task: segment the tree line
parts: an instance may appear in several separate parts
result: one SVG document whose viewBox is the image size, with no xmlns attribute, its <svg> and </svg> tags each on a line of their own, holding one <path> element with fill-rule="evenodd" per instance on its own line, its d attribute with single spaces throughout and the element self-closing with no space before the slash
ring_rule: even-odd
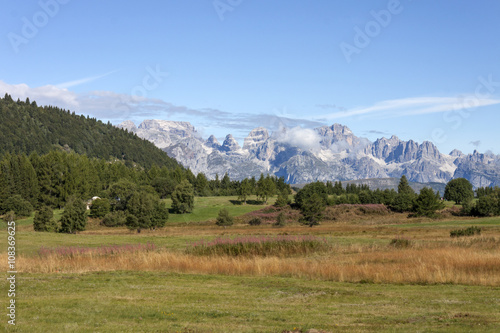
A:
<svg viewBox="0 0 500 333">
<path fill-rule="evenodd" d="M 423 216 L 434 217 L 437 211 L 445 207 L 438 192 L 436 193 L 430 188 L 423 188 L 418 195 L 410 186 L 406 177 L 403 175 L 400 180 L 397 191 L 393 189 L 388 189 L 382 190 L 378 189 L 372 190 L 366 185 L 349 184 L 344 188 L 340 181 L 334 183 L 330 182 L 324 183 L 320 181 L 306 185 L 295 196 L 295 203 L 302 213 L 302 222 L 311 226 L 318 224 L 322 217 L 324 209 L 328 206 L 332 206 L 342 204 L 384 204 L 392 210 L 398 212 L 408 212 L 415 216 Z"/>
<path fill-rule="evenodd" d="M 403 174 L 400 180 L 397 191 L 393 189 L 382 190 L 378 189 L 372 190 L 366 185 L 349 184 L 344 188 L 341 182 L 317 182 L 309 184 L 299 190 L 295 197 L 295 203 L 302 213 L 304 223 L 312 226 L 318 224 L 322 217 L 323 212 L 326 206 L 332 206 L 340 204 L 383 204 L 393 211 L 409 213 L 411 217 L 425 216 L 430 217 L 436 217 L 438 211 L 444 208 L 443 199 L 453 201 L 461 207 L 459 214 L 467 216 L 500 216 L 500 187 L 486 187 L 478 188 L 474 193 L 472 184 L 466 178 L 458 178 L 450 180 L 446 185 L 443 198 L 431 188 L 425 187 L 417 194 L 410 186 L 407 179 Z"/>
<path fill-rule="evenodd" d="M 267 203 L 268 198 L 279 192 L 292 193 L 289 185 L 281 178 L 261 175 L 257 181 L 254 177 L 240 181 L 231 180 L 228 175 L 209 180 L 202 172 L 195 176 L 190 170 L 178 166 L 174 168 L 153 166 L 146 168 L 136 165 L 131 165 L 119 160 L 111 161 L 59 150 L 42 155 L 33 153 L 28 156 L 21 154 L 5 154 L 0 161 L 0 215 L 12 211 L 18 216 L 29 216 L 33 210 L 40 210 L 47 227 L 43 226 L 40 230 L 55 230 L 51 215 L 52 209 L 63 208 L 76 216 L 85 202 L 94 197 L 100 198 L 92 202 L 91 216 L 103 218 L 103 225 L 116 226 L 126 225 L 134 229 L 154 228 L 163 226 L 169 215 L 160 199 L 172 198 L 172 213 L 188 213 L 192 211 L 194 203 L 194 196 L 238 196 L 244 204 L 250 195 L 256 195 L 263 203 Z M 85 223 L 75 222 L 75 226 L 62 222 L 72 220 L 64 218 L 59 223 L 59 231 L 72 232 L 83 230 Z"/>
</svg>

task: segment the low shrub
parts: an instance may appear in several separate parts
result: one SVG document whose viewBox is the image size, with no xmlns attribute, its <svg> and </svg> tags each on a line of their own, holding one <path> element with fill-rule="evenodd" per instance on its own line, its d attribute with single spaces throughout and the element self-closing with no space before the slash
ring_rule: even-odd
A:
<svg viewBox="0 0 500 333">
<path fill-rule="evenodd" d="M 278 216 L 281 212 L 285 212 L 286 220 L 290 222 L 298 221 L 300 216 L 300 211 L 292 209 L 288 206 L 283 208 L 271 206 L 272 207 L 267 207 L 263 209 L 251 212 L 246 214 L 246 217 L 252 220 L 256 218 L 260 219 L 261 224 L 272 224 L 276 222 Z"/>
<path fill-rule="evenodd" d="M 389 245 L 396 248 L 407 248 L 411 246 L 412 246 L 412 241 L 406 238 L 402 237 L 397 237 L 393 239 L 392 239 Z"/>
<path fill-rule="evenodd" d="M 224 208 L 222 208 L 219 212 L 218 216 L 216 220 L 216 225 L 224 227 L 233 225 L 234 221 L 234 219 L 231 215 L 230 217 L 228 210 Z"/>
<path fill-rule="evenodd" d="M 450 231 L 450 237 L 456 237 L 469 236 L 480 235 L 481 233 L 481 228 L 474 226 L 463 229 L 458 229 Z"/>
<path fill-rule="evenodd" d="M 115 211 L 105 215 L 105 216 L 101 222 L 101 224 L 107 227 L 116 227 L 125 226 L 126 222 L 126 218 L 127 216 L 125 212 L 123 211 Z"/>
<path fill-rule="evenodd" d="M 273 226 L 280 227 L 284 227 L 286 224 L 286 217 L 284 213 L 285 212 L 281 212 L 277 217 L 277 219 Z"/>
<path fill-rule="evenodd" d="M 255 236 L 232 238 L 220 238 L 210 241 L 203 240 L 195 243 L 188 247 L 187 252 L 191 254 L 200 255 L 208 255 L 245 256 L 269 256 L 288 257 L 294 255 L 304 255 L 309 253 L 328 250 L 330 248 L 326 239 L 314 236 L 296 235 L 281 235 L 279 236 Z"/>
<path fill-rule="evenodd" d="M 261 218 L 257 217 L 252 218 L 249 222 L 248 221 L 249 225 L 255 226 L 263 224 L 262 223 L 262 222 Z"/>
<path fill-rule="evenodd" d="M 352 218 L 357 218 L 361 216 L 384 216 L 390 214 L 389 209 L 385 205 L 381 204 L 337 204 L 339 205 L 330 206 L 326 208 L 325 213 L 325 219 L 330 220 L 344 220 Z"/>
</svg>

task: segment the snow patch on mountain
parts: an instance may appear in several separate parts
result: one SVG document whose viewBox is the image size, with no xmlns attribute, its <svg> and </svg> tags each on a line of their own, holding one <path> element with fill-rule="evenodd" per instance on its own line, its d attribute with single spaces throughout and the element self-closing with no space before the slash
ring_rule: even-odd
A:
<svg viewBox="0 0 500 333">
<path fill-rule="evenodd" d="M 359 138 L 346 126 L 339 124 L 311 129 L 298 127 L 281 129 L 271 134 L 262 126 L 251 131 L 241 147 L 230 133 L 221 145 L 213 135 L 204 141 L 191 123 L 162 120 L 146 120 L 136 127 L 132 121 L 124 122 L 118 126 L 135 133 L 140 137 L 149 140 L 195 173 L 203 172 L 210 178 L 221 176 L 227 172 L 232 179 L 241 179 L 266 173 L 284 177 L 289 183 L 304 183 L 314 181 L 352 180 L 370 178 L 401 177 L 404 173 L 410 181 L 421 182 L 438 182 L 445 183 L 455 177 L 464 177 L 470 180 L 475 187 L 500 185 L 500 157 L 492 154 L 481 154 L 476 151 L 472 154 L 466 155 L 456 149 L 449 154 L 441 154 L 432 142 L 426 141 L 420 144 L 412 140 L 404 141 L 395 136 L 378 139 L 372 142 L 365 138 Z"/>
</svg>

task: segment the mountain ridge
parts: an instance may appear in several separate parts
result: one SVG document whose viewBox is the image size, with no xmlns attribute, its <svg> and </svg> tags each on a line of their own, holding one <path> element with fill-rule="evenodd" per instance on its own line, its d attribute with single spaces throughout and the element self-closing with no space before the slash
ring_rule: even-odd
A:
<svg viewBox="0 0 500 333">
<path fill-rule="evenodd" d="M 389 138 L 380 138 L 372 142 L 365 138 L 357 137 L 346 125 L 336 124 L 311 129 L 295 128 L 283 128 L 270 134 L 265 127 L 254 128 L 244 140 L 243 147 L 229 133 L 221 145 L 213 135 L 204 141 L 194 127 L 187 122 L 147 120 L 147 126 L 140 125 L 136 127 L 127 122 L 119 125 L 154 143 L 186 167 L 190 168 L 194 173 L 203 172 L 210 178 L 227 173 L 233 179 L 241 179 L 267 173 L 284 177 L 286 181 L 292 184 L 306 183 L 318 180 L 323 181 L 341 181 L 371 178 L 398 178 L 405 174 L 411 182 L 422 183 L 445 183 L 454 178 L 461 177 L 469 179 L 475 187 L 500 185 L 500 157 L 492 154 L 481 154 L 476 151 L 472 154 L 464 154 L 457 150 L 443 155 L 431 141 L 425 141 L 420 144 L 412 140 L 404 141 L 394 135 Z"/>
<path fill-rule="evenodd" d="M 38 106 L 35 101 L 25 100 L 27 101 L 14 101 L 11 96 L 6 93 L 4 98 L 0 98 L 0 156 L 7 153 L 14 154 L 24 154 L 28 155 L 33 152 L 43 154 L 55 149 L 59 149 L 84 154 L 91 158 L 101 158 L 106 160 L 117 159 L 148 168 L 154 164 L 171 168 L 180 166 L 175 160 L 167 156 L 159 149 L 149 142 L 139 138 L 131 133 L 117 128 L 110 123 L 106 124 L 94 118 L 87 117 L 52 106 Z M 135 126 L 132 122 L 128 122 L 129 127 Z"/>
</svg>

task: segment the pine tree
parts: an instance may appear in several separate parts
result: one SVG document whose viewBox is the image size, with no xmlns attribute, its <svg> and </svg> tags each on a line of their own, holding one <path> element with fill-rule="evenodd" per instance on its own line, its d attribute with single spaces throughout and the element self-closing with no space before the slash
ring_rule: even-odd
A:
<svg viewBox="0 0 500 333">
<path fill-rule="evenodd" d="M 416 199 L 416 195 L 413 189 L 409 185 L 408 181 L 405 175 L 403 175 L 400 180 L 398 187 L 398 194 L 395 198 L 391 206 L 391 209 L 398 212 L 407 212 L 411 211 L 413 207 L 414 201 Z"/>
<path fill-rule="evenodd" d="M 172 194 L 172 208 L 177 214 L 191 213 L 194 207 L 194 191 L 193 187 L 187 180 L 183 180 L 176 188 Z"/>
<path fill-rule="evenodd" d="M 244 179 L 240 184 L 239 190 L 238 191 L 239 193 L 238 200 L 243 201 L 244 204 L 246 204 L 247 199 L 252 193 L 252 186 L 249 180 L 248 179 Z"/>
<path fill-rule="evenodd" d="M 268 174 L 266 178 L 265 179 L 262 173 L 261 176 L 258 182 L 257 183 L 257 188 L 256 193 L 258 197 L 262 199 L 263 202 L 267 204 L 268 199 L 269 197 L 274 195 L 276 191 L 276 189 L 275 185 L 273 181 Z"/>
<path fill-rule="evenodd" d="M 444 208 L 444 204 L 442 203 L 440 198 L 439 193 L 435 193 L 431 188 L 425 187 L 420 191 L 420 193 L 414 202 L 413 208 L 414 216 L 419 216 L 436 217 L 436 211 Z"/>
<path fill-rule="evenodd" d="M 304 198 L 300 207 L 301 212 L 303 216 L 300 220 L 305 224 L 311 227 L 319 224 L 319 223 L 323 217 L 323 212 L 326 206 L 322 197 L 319 193 L 313 192 L 312 194 Z"/>
<path fill-rule="evenodd" d="M 201 196 L 204 196 L 208 194 L 208 181 L 206 177 L 203 173 L 200 172 L 196 177 L 195 186 L 196 193 Z"/>
<path fill-rule="evenodd" d="M 66 233 L 74 233 L 85 230 L 87 222 L 86 208 L 83 202 L 75 197 L 71 197 L 65 207 L 60 221 L 61 225 L 61 232 Z"/>
<path fill-rule="evenodd" d="M 401 194 L 415 194 L 414 190 L 410 187 L 409 183 L 405 175 L 402 175 L 402 176 L 398 185 L 398 193 Z"/>
<path fill-rule="evenodd" d="M 40 210 L 36 212 L 33 222 L 33 226 L 35 231 L 49 232 L 53 232 L 57 231 L 57 224 L 53 217 L 53 212 L 51 208 L 47 206 L 43 206 Z"/>
<path fill-rule="evenodd" d="M 93 201 L 91 206 L 90 209 L 90 216 L 97 218 L 101 218 L 103 217 L 110 212 L 111 206 L 109 200 L 106 198 L 98 198 Z"/>
</svg>

